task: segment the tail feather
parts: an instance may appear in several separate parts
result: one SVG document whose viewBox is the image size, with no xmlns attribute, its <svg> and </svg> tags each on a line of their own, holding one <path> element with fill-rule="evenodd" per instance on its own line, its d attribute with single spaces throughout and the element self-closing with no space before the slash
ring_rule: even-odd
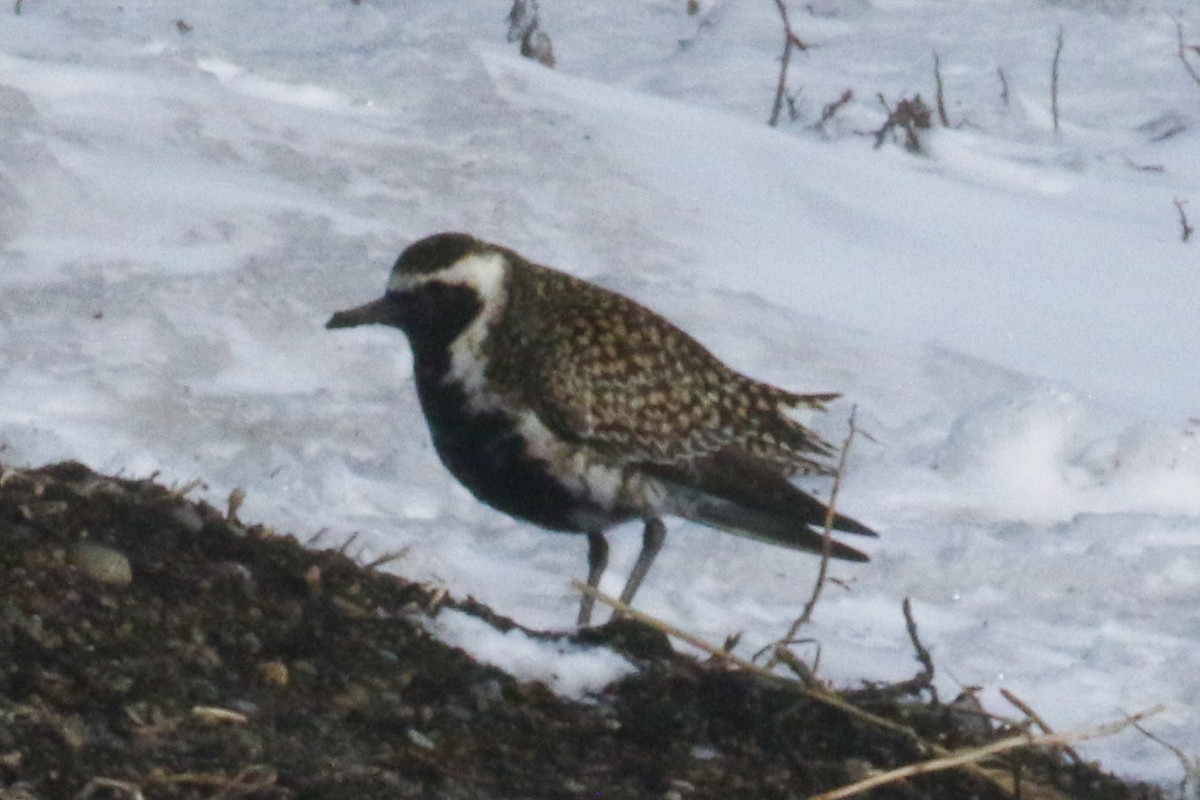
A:
<svg viewBox="0 0 1200 800">
<path fill-rule="evenodd" d="M 700 523 L 781 546 L 821 554 L 824 548 L 824 532 L 829 508 L 822 502 L 795 486 L 768 465 L 743 455 L 724 454 L 684 468 L 656 466 L 650 469 L 666 484 L 674 513 Z M 878 536 L 870 527 L 850 517 L 835 512 L 830 521 L 832 531 L 865 536 Z M 852 561 L 867 561 L 869 556 L 857 549 L 834 540 L 830 544 L 830 557 Z"/>
<path fill-rule="evenodd" d="M 819 532 L 809 525 L 758 510 L 748 509 L 715 498 L 704 498 L 694 503 L 683 516 L 697 522 L 732 533 L 776 545 L 817 554 L 823 554 L 825 544 L 823 532 Z M 842 560 L 861 562 L 869 561 L 869 557 L 861 551 L 832 538 L 829 543 L 830 557 Z"/>
</svg>

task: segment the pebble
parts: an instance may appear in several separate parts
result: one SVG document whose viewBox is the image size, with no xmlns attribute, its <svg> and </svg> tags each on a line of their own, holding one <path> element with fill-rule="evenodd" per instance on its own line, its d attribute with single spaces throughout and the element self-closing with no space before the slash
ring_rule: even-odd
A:
<svg viewBox="0 0 1200 800">
<path fill-rule="evenodd" d="M 133 578 L 131 566 L 127 557 L 115 549 L 90 542 L 80 542 L 71 547 L 69 554 L 70 561 L 86 576 L 100 583 L 117 587 L 129 586 Z"/>
</svg>

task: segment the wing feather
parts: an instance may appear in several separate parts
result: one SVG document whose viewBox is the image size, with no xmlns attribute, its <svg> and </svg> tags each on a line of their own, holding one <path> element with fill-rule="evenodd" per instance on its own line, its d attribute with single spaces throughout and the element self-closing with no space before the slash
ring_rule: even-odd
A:
<svg viewBox="0 0 1200 800">
<path fill-rule="evenodd" d="M 788 474 L 829 471 L 825 460 L 833 449 L 810 430 L 784 413 L 793 408 L 821 409 L 838 394 L 796 394 L 757 382 L 730 369 L 695 339 L 666 320 L 632 300 L 558 272 L 535 266 L 532 272 L 516 274 L 509 283 L 503 342 L 496 345 L 492 368 L 510 373 L 501 384 L 520 387 L 520 403 L 533 407 L 544 424 L 562 438 L 585 445 L 621 463 L 639 462 L 669 464 L 696 461 L 730 449 L 744 451 Z"/>
<path fill-rule="evenodd" d="M 822 533 L 828 513 L 828 507 L 761 462 L 736 452 L 725 452 L 689 465 L 685 468 L 651 465 L 646 469 L 665 483 L 673 503 L 672 511 L 683 517 L 737 534 L 804 551 L 821 553 L 824 545 Z M 847 516 L 834 513 L 830 529 L 840 532 L 868 536 L 877 536 L 871 528 Z M 831 556 L 845 560 L 866 561 L 868 556 L 858 550 L 835 540 L 831 544 Z"/>
</svg>

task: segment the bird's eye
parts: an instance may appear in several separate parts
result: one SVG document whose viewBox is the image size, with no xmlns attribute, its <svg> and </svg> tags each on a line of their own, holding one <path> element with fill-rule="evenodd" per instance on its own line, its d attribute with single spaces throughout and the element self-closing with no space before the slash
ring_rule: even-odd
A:
<svg viewBox="0 0 1200 800">
<path fill-rule="evenodd" d="M 429 281 L 405 291 L 392 293 L 407 325 L 426 326 L 435 323 L 443 313 L 448 296 L 452 294 L 453 288 L 441 282 Z"/>
</svg>

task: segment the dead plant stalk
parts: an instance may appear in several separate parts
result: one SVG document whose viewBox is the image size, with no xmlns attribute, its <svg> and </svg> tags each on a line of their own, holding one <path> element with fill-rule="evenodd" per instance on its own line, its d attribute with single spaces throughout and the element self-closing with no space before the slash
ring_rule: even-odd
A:
<svg viewBox="0 0 1200 800">
<path fill-rule="evenodd" d="M 573 579 L 572 584 L 578 591 L 591 595 L 623 616 L 635 619 L 669 636 L 685 642 L 727 663 L 755 674 L 777 685 L 787 686 L 799 694 L 837 709 L 857 719 L 904 736 L 922 752 L 941 757 L 948 755 L 946 748 L 925 739 L 910 727 L 854 706 L 836 693 L 812 684 L 803 684 L 780 676 L 765 668 L 708 643 L 702 639 L 664 621 L 633 608 L 614 597 L 598 590 L 577 579 Z M 1011 776 L 1005 772 L 987 769 L 975 763 L 964 763 L 962 768 L 981 780 L 986 781 L 1008 795 L 1016 797 L 1016 786 Z"/>
<path fill-rule="evenodd" d="M 1187 58 L 1187 51 L 1190 49 L 1196 53 L 1200 53 L 1200 47 L 1187 45 L 1184 40 L 1183 28 L 1182 24 L 1177 17 L 1175 21 L 1176 26 L 1178 47 L 1177 54 L 1184 67 L 1194 82 L 1200 87 L 1200 75 Z"/>
<path fill-rule="evenodd" d="M 780 70 L 771 114 L 768 121 L 769 126 L 777 126 L 787 92 L 787 80 L 792 52 L 795 48 L 802 51 L 807 50 L 807 46 L 794 32 L 791 26 L 786 6 L 782 0 L 774 0 L 784 27 L 784 43 L 783 50 L 780 60 Z"/>
<path fill-rule="evenodd" d="M 936 108 L 941 125 L 946 128 L 950 127 L 945 103 L 944 84 L 940 66 L 940 57 L 935 49 L 933 55 L 935 86 L 935 94 Z"/>
<path fill-rule="evenodd" d="M 1164 710 L 1165 706 L 1158 705 L 1123 719 L 1091 728 L 1073 732 L 1037 735 L 1021 734 L 1009 737 L 981 747 L 952 752 L 944 756 L 882 773 L 832 791 L 813 796 L 808 800 L 838 800 L 856 795 L 882 785 L 937 771 L 974 764 L 1000 753 L 1024 747 L 1057 746 L 1110 736 Z"/>
<path fill-rule="evenodd" d="M 1051 105 L 1054 133 L 1058 134 L 1060 130 L 1059 119 L 1059 76 L 1061 55 L 1064 45 L 1064 32 L 1061 24 L 1057 32 L 1055 49 L 1051 69 Z"/>
<path fill-rule="evenodd" d="M 1180 198 L 1175 198 L 1173 202 L 1178 214 L 1181 227 L 1181 238 L 1182 242 L 1187 243 L 1194 232 L 1194 228 L 1190 224 L 1184 209 L 1187 201 Z"/>
<path fill-rule="evenodd" d="M 850 414 L 848 434 L 842 446 L 826 511 L 822 536 L 822 550 L 819 568 L 812 592 L 800 615 L 792 624 L 783 638 L 776 646 L 776 650 L 794 640 L 799 629 L 804 625 L 811 621 L 817 603 L 822 593 L 827 580 L 832 544 L 832 535 L 838 495 L 847 463 L 849 450 L 856 433 L 856 415 L 857 407 L 853 407 Z M 772 656 L 767 665 L 768 670 L 779 662 L 778 656 Z"/>
</svg>

